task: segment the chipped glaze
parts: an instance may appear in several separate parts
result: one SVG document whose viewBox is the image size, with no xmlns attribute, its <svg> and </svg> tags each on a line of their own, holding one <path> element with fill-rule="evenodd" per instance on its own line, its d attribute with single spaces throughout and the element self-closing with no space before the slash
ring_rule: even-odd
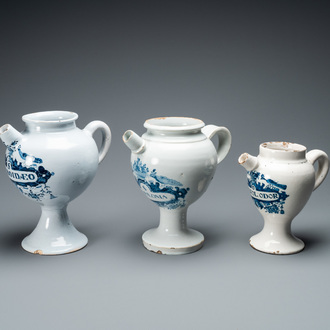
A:
<svg viewBox="0 0 330 330">
<path fill-rule="evenodd" d="M 206 190 L 215 172 L 217 165 L 226 157 L 231 145 L 231 135 L 227 128 L 213 125 L 205 125 L 200 119 L 181 117 L 160 117 L 147 120 L 144 125 L 147 130 L 142 137 L 130 130 L 126 131 L 123 136 L 123 141 L 132 150 L 131 163 L 134 176 L 140 188 L 150 200 L 154 202 L 160 209 L 160 222 L 158 227 L 146 231 L 142 237 L 143 245 L 149 250 L 161 254 L 184 254 L 196 251 L 202 247 L 205 237 L 197 231 L 187 227 L 187 208 L 199 198 Z M 219 141 L 219 145 L 217 150 L 210 139 L 217 134 Z"/>
<path fill-rule="evenodd" d="M 24 196 L 39 203 L 42 213 L 37 226 L 32 233 L 22 241 L 22 247 L 27 251 L 35 254 L 46 255 L 63 254 L 73 252 L 82 248 L 87 244 L 88 240 L 86 236 L 78 231 L 73 225 L 67 215 L 67 207 L 68 203 L 82 193 L 90 184 L 96 173 L 98 165 L 104 158 L 110 146 L 111 134 L 109 127 L 101 121 L 94 121 L 90 123 L 82 130 L 77 128 L 75 122 L 78 117 L 76 113 L 65 111 L 47 111 L 28 114 L 22 117 L 26 125 L 25 130 L 21 133 L 7 123 L 0 128 L 0 137 L 7 148 L 6 155 L 6 165 L 8 176 Z M 101 131 L 103 140 L 99 151 L 92 136 L 97 129 Z"/>
<path fill-rule="evenodd" d="M 245 153 L 239 157 L 239 162 L 247 171 L 248 184 L 252 200 L 264 219 L 264 226 L 261 232 L 251 237 L 250 244 L 254 249 L 271 254 L 290 254 L 299 252 L 304 249 L 304 243 L 298 238 L 293 235 L 291 231 L 291 223 L 294 218 L 303 208 L 312 194 L 312 191 L 319 187 L 327 175 L 329 167 L 329 162 L 327 154 L 320 150 L 313 150 L 306 153 L 306 147 L 299 144 L 287 142 L 267 142 L 260 145 L 258 158 Z M 318 162 L 318 169 L 316 173 L 313 166 L 314 162 Z"/>
</svg>

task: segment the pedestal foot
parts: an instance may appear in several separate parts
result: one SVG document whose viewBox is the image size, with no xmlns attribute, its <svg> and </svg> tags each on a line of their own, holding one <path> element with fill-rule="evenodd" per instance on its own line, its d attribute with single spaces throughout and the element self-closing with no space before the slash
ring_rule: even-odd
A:
<svg viewBox="0 0 330 330">
<path fill-rule="evenodd" d="M 174 255 L 179 255 L 186 254 L 194 252 L 198 250 L 203 246 L 204 240 L 204 236 L 200 232 L 190 229 L 181 232 L 174 235 L 167 235 L 165 234 L 157 228 L 155 228 L 147 231 L 143 234 L 142 239 L 145 248 L 153 252 L 161 254 Z"/>
<path fill-rule="evenodd" d="M 305 245 L 303 241 L 299 239 L 292 235 L 284 237 L 277 239 L 265 235 L 261 232 L 255 235 L 250 238 L 250 245 L 255 249 L 262 252 L 272 254 L 285 255 L 298 253 L 304 249 Z"/>
<path fill-rule="evenodd" d="M 37 226 L 30 235 L 24 238 L 21 244 L 23 249 L 31 253 L 42 255 L 57 255 L 71 253 L 81 249 L 87 245 L 88 241 L 87 237 L 75 228 L 67 216 L 66 208 L 61 209 L 42 209 L 42 214 Z"/>
</svg>

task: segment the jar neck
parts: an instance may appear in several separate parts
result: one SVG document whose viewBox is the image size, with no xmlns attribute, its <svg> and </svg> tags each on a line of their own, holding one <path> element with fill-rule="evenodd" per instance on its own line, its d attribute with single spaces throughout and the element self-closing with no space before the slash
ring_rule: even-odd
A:
<svg viewBox="0 0 330 330">
<path fill-rule="evenodd" d="M 270 158 L 275 159 L 279 161 L 302 161 L 306 160 L 306 148 L 302 145 L 294 143 L 284 142 L 267 142 L 260 145 L 259 150 L 259 157 Z"/>
<path fill-rule="evenodd" d="M 24 115 L 22 119 L 26 124 L 26 131 L 31 132 L 50 132 L 65 131 L 73 129 L 76 127 L 75 122 L 78 117 L 77 113 L 67 111 L 57 110 L 52 111 L 45 111 L 32 113 Z"/>
<path fill-rule="evenodd" d="M 152 129 L 148 128 L 146 133 L 143 134 L 143 138 L 146 140 L 152 141 L 156 141 L 172 143 L 197 142 L 198 141 L 205 140 L 206 136 L 201 132 L 201 129 L 185 130 L 168 130 Z"/>
<path fill-rule="evenodd" d="M 27 122 L 25 131 L 28 132 L 40 133 L 47 132 L 56 132 L 72 130 L 72 129 L 76 128 L 76 126 L 75 121 L 71 122 L 66 122 L 62 123 L 58 122 L 48 122 L 50 123 L 45 122 L 35 123 Z"/>
<path fill-rule="evenodd" d="M 145 121 L 144 126 L 148 131 L 142 136 L 147 140 L 159 141 L 172 143 L 183 142 L 191 142 L 203 140 L 207 137 L 200 130 L 205 126 L 204 122 L 199 119 L 188 117 L 159 117 L 157 118 L 152 118 Z"/>
</svg>

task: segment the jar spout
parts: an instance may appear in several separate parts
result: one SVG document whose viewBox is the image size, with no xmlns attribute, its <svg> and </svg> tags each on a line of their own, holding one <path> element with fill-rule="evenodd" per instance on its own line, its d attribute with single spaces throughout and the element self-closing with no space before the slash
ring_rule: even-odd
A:
<svg viewBox="0 0 330 330">
<path fill-rule="evenodd" d="M 239 164 L 243 166 L 247 171 L 251 171 L 257 168 L 259 164 L 258 159 L 258 158 L 247 153 L 243 153 L 239 158 L 238 160 Z"/>
<path fill-rule="evenodd" d="M 141 137 L 131 130 L 127 130 L 123 135 L 123 140 L 129 149 L 130 148 L 133 153 L 140 154 L 144 152 L 145 150 L 145 140 Z"/>
<path fill-rule="evenodd" d="M 6 124 L 1 127 L 0 128 L 0 137 L 2 141 L 6 146 L 10 146 L 12 143 L 20 141 L 22 138 L 22 134 L 9 124 Z"/>
</svg>

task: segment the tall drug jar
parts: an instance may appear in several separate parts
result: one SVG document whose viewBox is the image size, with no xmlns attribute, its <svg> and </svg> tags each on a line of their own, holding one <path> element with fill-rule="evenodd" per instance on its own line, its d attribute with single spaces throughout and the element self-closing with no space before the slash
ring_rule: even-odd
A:
<svg viewBox="0 0 330 330">
<path fill-rule="evenodd" d="M 329 162 L 327 154 L 320 150 L 312 150 L 307 152 L 306 147 L 300 144 L 285 142 L 266 142 L 259 145 L 259 155 L 255 157 L 245 153 L 240 156 L 238 161 L 247 171 L 247 178 L 250 194 L 254 203 L 264 220 L 264 225 L 263 230 L 250 238 L 250 245 L 257 250 L 267 253 L 274 254 L 290 254 L 302 251 L 305 245 L 303 241 L 293 235 L 291 231 L 291 225 L 292 221 L 299 213 L 303 208 L 309 199 L 313 191 L 318 188 L 325 178 L 328 172 L 329 166 Z M 314 163 L 318 163 L 318 167 L 317 171 L 313 168 Z"/>
<path fill-rule="evenodd" d="M 140 188 L 149 199 L 158 205 L 160 212 L 159 226 L 145 232 L 142 237 L 143 244 L 150 251 L 163 254 L 184 254 L 196 251 L 202 247 L 204 240 L 203 234 L 187 227 L 187 208 L 193 203 L 205 192 L 214 174 L 218 164 L 225 158 L 231 147 L 231 134 L 227 128 L 213 125 L 205 125 L 203 121 L 194 118 L 178 117 L 149 118 L 143 125 L 147 130 L 142 137 L 130 130 L 126 131 L 123 136 L 124 143 L 131 149 L 131 164 L 134 176 Z M 211 139 L 215 134 L 218 138 L 219 142 L 216 148 Z"/>
<path fill-rule="evenodd" d="M 67 212 L 68 203 L 77 197 L 88 187 L 95 175 L 99 164 L 104 158 L 108 151 L 111 139 L 111 133 L 109 128 L 103 121 L 93 121 L 81 130 L 77 128 L 75 122 L 78 117 L 76 113 L 65 111 L 45 111 L 24 115 L 22 119 L 26 126 L 22 134 L 9 124 L 3 125 L 0 129 L 0 137 L 6 146 L 6 167 L 9 177 L 23 195 L 39 204 L 42 211 L 38 224 L 32 233 L 22 241 L 22 247 L 28 252 L 45 255 L 52 255 L 69 253 L 83 248 L 88 242 L 87 237 L 75 228 L 69 218 Z M 92 136 L 99 129 L 102 135 L 102 142 L 99 150 Z"/>
</svg>

